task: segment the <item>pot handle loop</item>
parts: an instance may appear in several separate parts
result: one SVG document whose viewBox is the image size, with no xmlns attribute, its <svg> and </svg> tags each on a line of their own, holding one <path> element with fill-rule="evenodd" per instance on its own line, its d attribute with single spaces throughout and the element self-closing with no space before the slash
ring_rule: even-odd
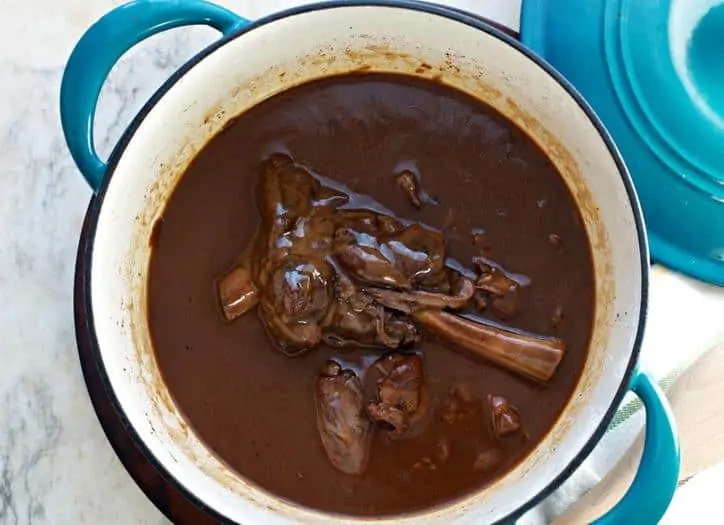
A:
<svg viewBox="0 0 724 525">
<path fill-rule="evenodd" d="M 93 136 L 95 112 L 101 89 L 111 69 L 121 56 L 136 44 L 158 33 L 175 28 L 192 25 L 206 25 L 218 30 L 226 37 L 249 22 L 245 19 L 220 6 L 201 0 L 135 0 L 116 8 L 102 17 L 86 31 L 73 50 L 67 63 L 62 79 L 60 95 L 60 112 L 62 129 L 69 149 L 76 164 L 88 183 L 95 192 L 99 189 L 107 169 L 107 163 L 100 159 L 95 149 Z"/>
<path fill-rule="evenodd" d="M 643 402 L 646 412 L 645 439 L 642 457 L 634 479 L 627 492 L 619 502 L 603 516 L 594 521 L 595 525 L 635 524 L 640 525 L 657 524 L 665 513 L 677 487 L 680 470 L 680 452 L 674 418 L 665 395 L 653 379 L 647 373 L 639 372 L 633 378 L 631 389 Z"/>
</svg>

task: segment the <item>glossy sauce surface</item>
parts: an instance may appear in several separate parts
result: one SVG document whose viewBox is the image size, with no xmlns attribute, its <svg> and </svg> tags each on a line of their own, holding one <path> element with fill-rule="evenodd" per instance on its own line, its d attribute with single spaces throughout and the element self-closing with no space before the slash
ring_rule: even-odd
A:
<svg viewBox="0 0 724 525">
<path fill-rule="evenodd" d="M 552 426 L 575 386 L 585 359 L 593 315 L 593 277 L 590 250 L 580 217 L 562 180 L 541 151 L 519 130 L 483 104 L 443 86 L 420 79 L 370 74 L 327 79 L 311 83 L 273 97 L 239 117 L 198 155 L 177 187 L 158 225 L 150 271 L 149 302 L 151 333 L 161 371 L 175 400 L 199 435 L 236 471 L 264 489 L 300 504 L 332 512 L 373 515 L 412 511 L 430 507 L 479 489 L 520 462 Z M 380 430 L 374 433 L 368 467 L 361 476 L 342 473 L 329 462 L 317 432 L 314 395 L 318 373 L 330 357 L 364 379 L 371 364 L 383 354 L 377 349 L 320 347 L 303 357 L 287 358 L 273 347 L 256 312 L 250 312 L 230 323 L 223 321 L 214 288 L 217 279 L 235 265 L 257 230 L 259 219 L 254 190 L 260 163 L 274 152 L 292 156 L 297 163 L 373 199 L 402 219 L 423 223 L 444 233 L 448 256 L 471 269 L 473 257 L 482 255 L 529 279 L 531 284 L 520 288 L 514 316 L 488 309 L 482 315 L 516 328 L 564 339 L 567 353 L 548 385 L 538 384 L 457 351 L 423 330 L 422 341 L 413 348 L 423 361 L 430 404 L 423 431 L 402 440 Z M 497 439 L 491 427 L 490 396 L 503 397 L 518 409 L 524 431 L 509 439 Z M 418 209 L 400 186 L 399 173 L 407 168 L 417 174 L 424 193 Z"/>
</svg>

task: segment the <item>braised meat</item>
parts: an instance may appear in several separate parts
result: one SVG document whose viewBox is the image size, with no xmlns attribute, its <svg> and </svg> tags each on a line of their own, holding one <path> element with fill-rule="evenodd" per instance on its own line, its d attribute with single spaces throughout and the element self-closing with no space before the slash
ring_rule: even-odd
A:
<svg viewBox="0 0 724 525">
<path fill-rule="evenodd" d="M 542 382 L 550 380 L 564 354 L 564 344 L 560 339 L 537 336 L 468 316 L 464 317 L 449 312 L 465 310 L 471 301 L 480 305 L 480 294 L 491 294 L 493 307 L 499 307 L 525 283 L 522 277 L 507 273 L 496 263 L 480 258 L 475 261 L 480 271 L 477 281 L 470 278 L 470 272 L 446 260 L 445 240 L 440 232 L 421 224 L 403 222 L 375 201 L 321 176 L 296 163 L 287 155 L 275 154 L 261 164 L 257 198 L 261 220 L 257 234 L 236 267 L 219 282 L 219 295 L 224 315 L 229 321 L 248 311 L 258 302 L 260 315 L 270 337 L 280 351 L 289 356 L 303 355 L 323 342 L 335 346 L 360 345 L 394 348 L 409 346 L 419 339 L 421 327 L 426 327 L 464 351 L 490 360 L 512 371 Z"/>
<path fill-rule="evenodd" d="M 367 412 L 373 420 L 385 423 L 392 428 L 391 433 L 394 437 L 404 437 L 418 421 L 424 416 L 428 406 L 428 394 L 425 382 L 422 359 L 419 355 L 394 353 L 383 357 L 375 363 L 374 367 L 379 375 L 377 382 L 377 399 L 367 405 Z"/>
<path fill-rule="evenodd" d="M 521 416 L 519 410 L 511 404 L 502 396 L 497 396 L 489 395 L 488 401 L 491 417 L 491 423 L 493 431 L 496 438 L 500 439 L 514 435 L 520 432 L 522 424 Z"/>
<path fill-rule="evenodd" d="M 344 369 L 336 362 L 330 361 L 325 366 L 317 380 L 315 398 L 318 431 L 325 451 L 331 463 L 338 469 L 348 474 L 362 474 L 367 466 L 372 435 L 372 423 L 365 414 L 361 382 L 352 370 Z"/>
</svg>

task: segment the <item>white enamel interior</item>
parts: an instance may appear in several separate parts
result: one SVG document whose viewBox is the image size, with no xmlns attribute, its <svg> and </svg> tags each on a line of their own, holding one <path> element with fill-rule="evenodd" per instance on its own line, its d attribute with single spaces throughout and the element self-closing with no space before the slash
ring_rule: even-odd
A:
<svg viewBox="0 0 724 525">
<path fill-rule="evenodd" d="M 191 69 L 160 100 L 135 132 L 113 174 L 98 220 L 91 265 L 91 300 L 98 343 L 110 383 L 132 426 L 162 466 L 202 502 L 227 517 L 240 523 L 339 523 L 341 518 L 294 507 L 254 488 L 218 461 L 180 417 L 160 378 L 149 341 L 145 313 L 145 291 L 151 227 L 189 160 L 229 119 L 266 98 L 297 83 L 366 66 L 374 70 L 433 75 L 488 102 L 528 132 L 553 159 L 581 207 L 594 250 L 597 285 L 596 324 L 589 357 L 580 385 L 556 426 L 528 459 L 491 487 L 463 501 L 424 514 L 424 523 L 489 523 L 508 515 L 542 490 L 574 460 L 600 424 L 624 378 L 638 326 L 643 277 L 634 214 L 615 162 L 598 132 L 570 95 L 540 67 L 514 48 L 481 31 L 445 17 L 398 7 L 358 7 L 346 6 L 303 13 L 268 23 L 222 46 Z M 419 515 L 389 519 L 390 524 L 422 519 Z M 415 73 L 423 61 L 434 68 Z"/>
</svg>

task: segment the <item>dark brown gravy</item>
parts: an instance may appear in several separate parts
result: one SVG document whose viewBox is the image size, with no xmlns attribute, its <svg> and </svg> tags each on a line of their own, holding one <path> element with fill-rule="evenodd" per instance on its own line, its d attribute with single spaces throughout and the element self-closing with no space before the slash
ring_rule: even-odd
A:
<svg viewBox="0 0 724 525">
<path fill-rule="evenodd" d="M 586 233 L 572 199 L 554 167 L 526 135 L 488 107 L 463 94 L 429 81 L 392 75 L 366 74 L 316 81 L 275 96 L 243 114 L 207 145 L 192 163 L 169 202 L 157 228 L 151 264 L 148 301 L 151 333 L 161 371 L 172 395 L 194 429 L 232 468 L 264 489 L 296 503 L 331 512 L 366 515 L 408 512 L 440 504 L 483 487 L 519 463 L 550 430 L 578 381 L 585 358 L 594 313 L 592 260 Z M 214 281 L 233 266 L 253 235 L 258 221 L 253 189 L 258 164 L 272 151 L 289 152 L 296 161 L 373 198 L 403 218 L 422 222 L 445 231 L 448 255 L 467 265 L 480 251 L 509 270 L 527 275 L 533 284 L 520 290 L 520 312 L 506 322 L 515 327 L 564 339 L 567 353 L 549 385 L 543 387 L 484 362 L 466 357 L 426 334 L 418 348 L 423 356 L 433 415 L 422 435 L 394 442 L 383 431 L 375 434 L 369 465 L 362 477 L 343 474 L 329 463 L 317 433 L 313 395 L 318 371 L 329 357 L 360 372 L 381 353 L 367 349 L 341 350 L 322 347 L 301 358 L 288 358 L 273 349 L 254 311 L 227 325 L 220 314 Z M 526 436 L 500 442 L 494 438 L 484 402 L 489 395 L 502 396 L 519 408 Z M 401 165 L 415 165 L 432 200 L 415 208 L 400 188 L 395 176 Z M 473 230 L 484 229 L 484 241 L 475 246 L 471 240 Z M 464 417 L 451 419 L 451 407 L 460 409 Z"/>
</svg>

